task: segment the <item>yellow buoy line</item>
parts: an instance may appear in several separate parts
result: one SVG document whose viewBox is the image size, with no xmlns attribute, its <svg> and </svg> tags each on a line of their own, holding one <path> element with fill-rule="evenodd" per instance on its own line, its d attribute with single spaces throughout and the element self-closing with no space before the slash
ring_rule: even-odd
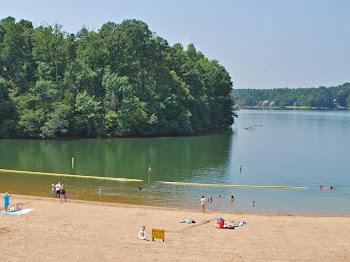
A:
<svg viewBox="0 0 350 262">
<path fill-rule="evenodd" d="M 271 188 L 290 189 L 307 189 L 308 187 L 287 186 L 268 186 L 250 185 L 238 185 L 220 184 L 214 184 L 196 183 L 177 182 L 158 181 L 157 182 L 164 184 L 180 185 L 187 186 L 201 186 L 220 187 L 236 187 L 255 188 Z"/>
<path fill-rule="evenodd" d="M 35 175 L 54 176 L 66 177 L 75 178 L 94 179 L 101 180 L 109 180 L 123 182 L 141 182 L 144 180 L 136 179 L 122 178 L 106 177 L 90 176 L 78 175 L 68 174 L 50 173 L 42 172 L 26 171 L 14 170 L 0 169 L 0 173 L 9 173 L 24 174 Z"/>
<path fill-rule="evenodd" d="M 75 178 L 93 179 L 100 180 L 106 180 L 124 182 L 141 182 L 144 180 L 138 179 L 123 178 L 107 177 L 90 176 L 80 175 L 67 174 L 53 173 L 42 172 L 28 171 L 16 170 L 0 169 L 0 173 L 6 173 L 25 174 L 34 175 L 55 176 Z M 213 184 L 197 183 L 175 182 L 161 181 L 157 181 L 158 183 L 167 184 L 177 185 L 190 186 L 199 186 L 222 187 L 234 187 L 257 188 L 270 188 L 293 189 L 307 189 L 308 187 L 285 186 L 280 186 L 246 185 L 241 185 L 219 184 Z"/>
</svg>

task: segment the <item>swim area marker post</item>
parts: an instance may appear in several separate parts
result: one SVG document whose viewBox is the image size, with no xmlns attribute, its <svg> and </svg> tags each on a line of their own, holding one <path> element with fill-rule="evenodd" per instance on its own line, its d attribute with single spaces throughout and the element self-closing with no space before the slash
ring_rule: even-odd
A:
<svg viewBox="0 0 350 262">
<path fill-rule="evenodd" d="M 151 178 L 152 170 L 150 166 L 149 165 L 148 174 L 148 181 L 151 182 Z"/>
<path fill-rule="evenodd" d="M 240 172 L 242 172 L 242 164 L 240 164 L 239 167 Z"/>
<path fill-rule="evenodd" d="M 72 158 L 72 169 L 74 169 L 74 158 Z"/>
</svg>

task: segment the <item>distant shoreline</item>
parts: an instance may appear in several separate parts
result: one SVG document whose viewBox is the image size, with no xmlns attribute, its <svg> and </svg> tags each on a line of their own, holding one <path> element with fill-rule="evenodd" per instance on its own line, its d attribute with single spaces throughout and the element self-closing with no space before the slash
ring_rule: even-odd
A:
<svg viewBox="0 0 350 262">
<path fill-rule="evenodd" d="M 301 106 L 278 106 L 280 107 L 272 106 L 237 106 L 238 112 L 240 108 L 241 109 L 252 109 L 271 110 L 308 110 L 312 111 L 316 110 L 323 111 L 349 111 L 350 109 L 348 108 L 327 108 L 319 107 Z"/>
</svg>

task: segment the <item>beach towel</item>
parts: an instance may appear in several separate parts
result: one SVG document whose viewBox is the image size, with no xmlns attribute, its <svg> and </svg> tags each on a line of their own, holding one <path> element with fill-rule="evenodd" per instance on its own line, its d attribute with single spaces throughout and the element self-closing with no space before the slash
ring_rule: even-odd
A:
<svg viewBox="0 0 350 262">
<path fill-rule="evenodd" d="M 238 227 L 240 226 L 244 226 L 247 225 L 247 222 L 245 221 L 241 222 L 240 222 L 233 224 Z"/>
<path fill-rule="evenodd" d="M 26 214 L 34 210 L 35 209 L 25 209 L 21 210 L 9 211 L 2 210 L 1 213 L 2 214 L 18 215 L 21 215 Z"/>
<path fill-rule="evenodd" d="M 181 223 L 197 223 L 192 219 L 185 219 L 181 221 L 179 222 Z"/>
<path fill-rule="evenodd" d="M 222 228 L 218 227 L 220 229 L 236 229 L 234 228 L 238 226 L 234 225 L 224 225 Z"/>
</svg>

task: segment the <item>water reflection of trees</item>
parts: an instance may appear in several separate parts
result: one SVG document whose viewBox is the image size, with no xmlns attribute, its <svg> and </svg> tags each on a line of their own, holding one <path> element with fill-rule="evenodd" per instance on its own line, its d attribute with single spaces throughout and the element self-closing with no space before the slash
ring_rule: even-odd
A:
<svg viewBox="0 0 350 262">
<path fill-rule="evenodd" d="M 37 171 L 60 173 L 71 173 L 91 175 L 137 178 L 147 179 L 147 172 L 148 166 L 152 166 L 154 179 L 163 180 L 169 179 L 178 180 L 189 177 L 196 171 L 219 168 L 228 164 L 231 139 L 231 134 L 216 134 L 203 136 L 183 137 L 142 138 L 128 139 L 111 139 L 105 140 L 97 139 L 75 140 L 1 140 L 0 145 L 1 158 L 0 163 L 2 168 Z M 75 165 L 72 171 L 71 157 L 75 157 Z"/>
</svg>

